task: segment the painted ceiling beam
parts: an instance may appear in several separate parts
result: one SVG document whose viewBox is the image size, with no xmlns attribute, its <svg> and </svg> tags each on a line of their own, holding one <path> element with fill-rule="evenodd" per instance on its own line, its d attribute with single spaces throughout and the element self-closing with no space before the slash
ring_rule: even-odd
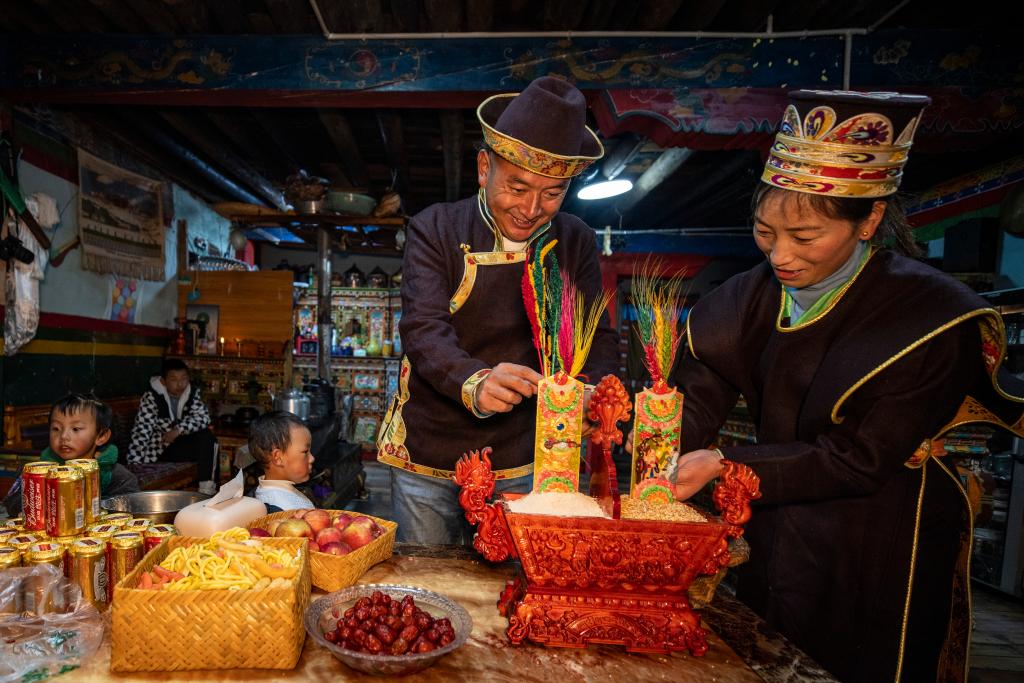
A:
<svg viewBox="0 0 1024 683">
<path fill-rule="evenodd" d="M 283 100 L 263 102 L 263 106 L 296 106 L 309 93 L 364 93 L 387 94 L 517 91 L 538 75 L 557 74 L 572 80 L 583 89 L 635 89 L 836 87 L 843 79 L 843 39 L 838 36 L 797 36 L 784 33 L 771 40 L 716 37 L 610 37 L 459 39 L 347 40 L 329 41 L 317 36 L 132 36 L 116 34 L 88 34 L 71 41 L 60 35 L 10 35 L 0 48 L 0 94 L 22 98 L 104 94 L 171 99 L 198 106 L 227 93 L 282 93 Z M 1013 35 L 941 31 L 884 30 L 853 38 L 851 83 L 860 87 L 970 86 L 975 88 L 1012 83 L 1015 66 L 1004 56 L 1015 48 Z"/>
</svg>

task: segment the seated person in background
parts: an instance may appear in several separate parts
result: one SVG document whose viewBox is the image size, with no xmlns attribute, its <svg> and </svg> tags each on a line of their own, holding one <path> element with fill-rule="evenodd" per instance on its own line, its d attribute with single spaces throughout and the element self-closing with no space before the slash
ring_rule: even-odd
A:
<svg viewBox="0 0 1024 683">
<path fill-rule="evenodd" d="M 316 506 L 294 485 L 308 481 L 314 460 L 311 450 L 311 434 L 306 425 L 293 414 L 285 411 L 272 411 L 261 416 L 251 424 L 248 445 L 249 451 L 254 461 L 237 475 L 243 478 L 245 495 L 254 497 L 266 505 L 269 513 L 285 510 L 310 509 Z"/>
<path fill-rule="evenodd" d="M 131 463 L 176 462 L 197 462 L 200 492 L 210 494 L 216 491 L 214 480 L 214 458 L 217 440 L 209 429 L 210 415 L 200 396 L 199 388 L 190 386 L 189 367 L 180 359 L 164 359 L 160 374 L 151 378 L 151 387 L 143 394 L 133 428 L 127 460 Z"/>
<path fill-rule="evenodd" d="M 115 444 L 109 444 L 113 413 L 111 407 L 90 395 L 68 394 L 53 405 L 50 412 L 49 447 L 43 450 L 38 460 L 62 464 L 67 460 L 82 459 L 96 459 L 100 466 L 100 488 L 102 497 L 138 492 L 140 488 L 137 478 L 126 468 L 118 463 L 118 450 Z M 22 510 L 22 480 L 19 476 L 4 500 L 9 516 L 18 516 Z"/>
</svg>

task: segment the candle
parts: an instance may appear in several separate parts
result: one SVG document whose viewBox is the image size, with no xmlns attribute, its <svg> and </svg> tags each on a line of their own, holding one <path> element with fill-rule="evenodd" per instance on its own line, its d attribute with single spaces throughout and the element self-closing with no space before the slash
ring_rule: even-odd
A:
<svg viewBox="0 0 1024 683">
<path fill-rule="evenodd" d="M 219 338 L 219 355 L 223 356 L 224 352 L 225 339 L 223 336 Z"/>
</svg>

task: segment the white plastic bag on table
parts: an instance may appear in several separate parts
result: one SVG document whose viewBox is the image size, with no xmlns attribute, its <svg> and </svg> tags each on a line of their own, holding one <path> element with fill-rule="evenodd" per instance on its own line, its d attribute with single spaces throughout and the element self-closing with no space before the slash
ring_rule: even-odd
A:
<svg viewBox="0 0 1024 683">
<path fill-rule="evenodd" d="M 75 668 L 95 652 L 101 643 L 104 631 L 103 618 L 94 606 L 82 597 L 79 587 L 68 579 L 55 567 L 46 564 L 29 567 L 18 567 L 0 571 L 0 683 L 42 680 Z"/>
</svg>

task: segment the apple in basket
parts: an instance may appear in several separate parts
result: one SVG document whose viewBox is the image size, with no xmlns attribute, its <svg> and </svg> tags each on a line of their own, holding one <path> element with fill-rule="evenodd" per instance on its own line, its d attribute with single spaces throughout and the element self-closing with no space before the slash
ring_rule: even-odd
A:
<svg viewBox="0 0 1024 683">
<path fill-rule="evenodd" d="M 333 542 L 321 545 L 320 552 L 328 554 L 340 556 L 345 555 L 352 551 L 352 548 L 347 544 L 343 542 Z"/>
<path fill-rule="evenodd" d="M 359 516 L 352 520 L 342 531 L 342 541 L 346 543 L 353 549 L 357 549 L 371 542 L 380 535 L 379 528 L 376 522 L 368 517 Z"/>
<path fill-rule="evenodd" d="M 269 532 L 261 528 L 254 528 L 249 530 L 250 536 L 253 537 L 269 537 L 273 535 Z"/>
<path fill-rule="evenodd" d="M 321 550 L 320 546 L 312 539 L 308 539 L 308 548 L 309 552 L 320 552 Z"/>
<path fill-rule="evenodd" d="M 305 518 L 306 514 L 312 510 L 308 509 L 299 509 L 292 512 L 292 518 L 297 519 L 301 519 Z"/>
<path fill-rule="evenodd" d="M 314 534 L 312 529 L 306 521 L 302 519 L 286 519 L 277 526 L 275 532 L 275 536 L 280 537 L 305 537 L 309 539 L 314 539 Z"/>
<path fill-rule="evenodd" d="M 356 517 L 346 512 L 342 512 L 333 518 L 332 524 L 336 529 L 342 530 L 349 525 L 349 523 Z"/>
<path fill-rule="evenodd" d="M 322 547 L 330 543 L 337 543 L 342 541 L 342 531 L 334 527 L 327 527 L 317 532 L 315 537 L 316 543 Z"/>
<path fill-rule="evenodd" d="M 314 509 L 307 512 L 303 519 L 311 528 L 315 534 L 331 525 L 331 520 L 330 515 L 327 511 L 320 509 Z"/>
</svg>

